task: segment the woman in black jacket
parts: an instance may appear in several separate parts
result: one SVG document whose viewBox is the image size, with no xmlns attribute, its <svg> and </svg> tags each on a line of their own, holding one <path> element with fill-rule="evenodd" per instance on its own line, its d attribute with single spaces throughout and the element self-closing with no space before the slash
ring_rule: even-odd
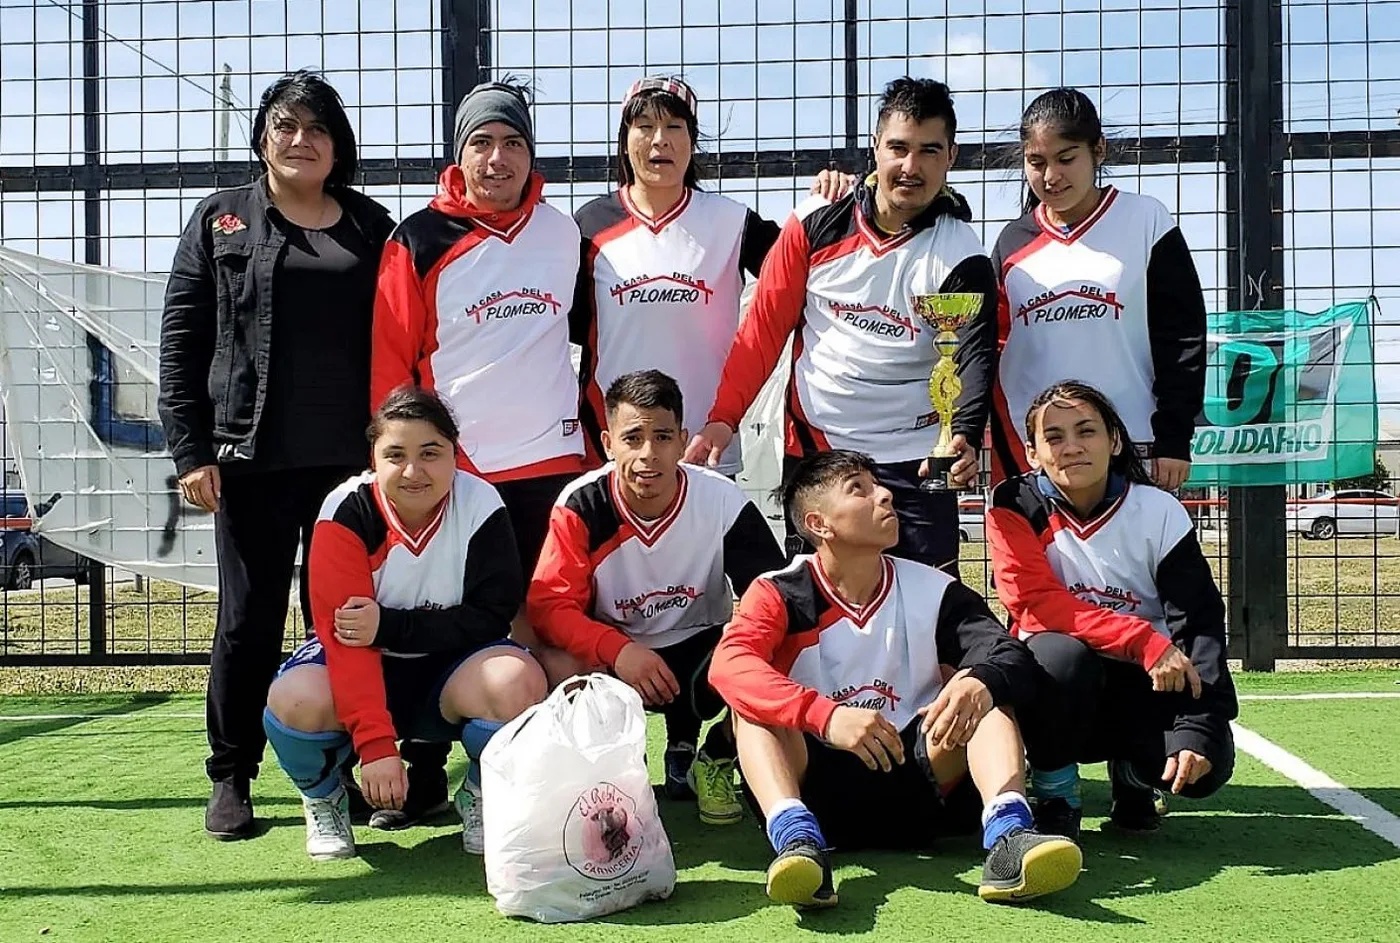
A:
<svg viewBox="0 0 1400 943">
<path fill-rule="evenodd" d="M 279 78 L 264 92 L 253 126 L 254 150 L 265 173 L 248 185 L 214 193 L 198 206 L 181 236 L 170 274 L 162 320 L 159 412 L 184 499 L 214 516 L 219 575 L 218 613 L 207 696 L 208 774 L 214 785 L 206 813 L 206 831 L 220 839 L 245 837 L 253 826 L 249 781 L 256 777 L 265 742 L 260 716 L 281 655 L 289 592 L 299 545 L 305 556 L 324 497 L 333 487 L 365 466 L 372 311 L 378 262 L 393 222 L 383 206 L 350 188 L 357 162 L 355 137 L 338 93 L 318 75 L 302 71 Z M 305 566 L 301 578 L 302 612 L 309 616 Z"/>
</svg>

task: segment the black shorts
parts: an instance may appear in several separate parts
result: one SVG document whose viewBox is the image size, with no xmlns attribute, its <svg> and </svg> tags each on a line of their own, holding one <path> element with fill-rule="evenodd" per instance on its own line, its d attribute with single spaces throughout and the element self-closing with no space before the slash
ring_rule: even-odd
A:
<svg viewBox="0 0 1400 943">
<path fill-rule="evenodd" d="M 830 847 L 836 850 L 916 850 L 929 848 L 939 837 L 977 833 L 981 823 L 981 801 L 968 773 L 955 783 L 941 785 L 932 777 L 918 719 L 902 730 L 906 762 L 887 772 L 869 769 L 855 754 L 837 749 L 810 735 L 805 736 L 809 762 L 801 784 L 801 799 L 815 816 Z M 765 819 L 746 784 L 744 790 L 760 826 Z"/>
<path fill-rule="evenodd" d="M 891 491 L 899 525 L 898 543 L 888 552 L 893 556 L 909 559 L 945 570 L 956 577 L 960 532 L 956 492 L 926 492 L 921 490 L 918 472 L 922 459 L 907 462 L 876 464 L 877 480 Z M 786 529 L 787 538 L 785 548 L 789 558 L 801 553 L 809 553 L 814 550 L 796 531 L 789 519 Z M 784 460 L 784 479 L 788 476 L 798 459 L 788 455 Z"/>
<path fill-rule="evenodd" d="M 563 488 L 578 476 L 565 474 L 520 479 L 502 482 L 495 485 L 506 508 L 515 537 L 523 575 L 527 585 L 530 580 L 547 534 L 551 510 Z"/>
<path fill-rule="evenodd" d="M 456 656 L 447 661 L 433 655 L 406 657 L 384 656 L 382 661 L 387 707 L 398 739 L 450 743 L 461 738 L 462 723 L 450 723 L 442 714 L 440 702 L 443 690 L 451 675 L 467 660 L 486 648 L 503 645 L 520 648 L 518 644 L 506 638 Z M 326 659 L 323 647 L 318 639 L 310 639 L 299 646 L 278 670 L 278 676 L 298 666 L 309 664 L 325 667 Z"/>
<path fill-rule="evenodd" d="M 718 715 L 724 708 L 724 702 L 708 682 L 708 672 L 714 650 L 721 637 L 723 626 L 710 626 L 682 641 L 666 647 L 655 649 L 656 654 L 660 655 L 678 681 L 681 690 L 678 697 L 661 711 L 668 714 L 678 711 L 692 714 L 698 721 L 705 722 Z"/>
</svg>

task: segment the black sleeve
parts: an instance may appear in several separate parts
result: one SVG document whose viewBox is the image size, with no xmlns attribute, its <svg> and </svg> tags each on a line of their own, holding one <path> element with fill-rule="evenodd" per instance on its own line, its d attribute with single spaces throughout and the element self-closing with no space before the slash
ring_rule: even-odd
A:
<svg viewBox="0 0 1400 943">
<path fill-rule="evenodd" d="M 1160 457 L 1188 460 L 1195 420 L 1203 406 L 1206 365 L 1206 310 L 1200 282 L 1189 249 L 1179 228 L 1172 228 L 1153 248 L 1146 276 L 1148 329 L 1155 377 L 1153 388 L 1157 408 L 1151 420 L 1154 438 L 1153 454 Z"/>
<path fill-rule="evenodd" d="M 778 223 L 765 219 L 752 210 L 748 210 L 740 250 L 740 267 L 755 277 L 759 275 L 763 263 L 779 236 L 781 227 Z"/>
<path fill-rule="evenodd" d="M 460 604 L 439 609 L 381 609 L 376 645 L 391 651 L 408 654 L 458 651 L 505 638 L 524 598 L 525 587 L 514 536 L 506 510 L 501 506 L 483 522 L 469 541 L 465 564 L 462 600 Z"/>
<path fill-rule="evenodd" d="M 587 236 L 581 239 L 579 264 L 573 301 L 569 315 L 570 343 L 586 346 L 594 315 L 594 289 L 590 256 L 593 247 Z"/>
<path fill-rule="evenodd" d="M 1018 706 L 1034 699 L 1037 689 L 1036 670 L 1033 657 L 1024 643 L 1013 637 L 997 619 L 981 596 L 961 582 L 953 582 L 945 591 L 936 626 L 936 639 L 940 663 L 970 669 L 969 673 L 987 686 L 995 706 Z"/>
<path fill-rule="evenodd" d="M 747 502 L 725 535 L 723 542 L 723 566 L 736 596 L 742 597 L 752 581 L 761 574 L 781 569 L 786 565 L 786 559 L 776 540 L 766 519 L 752 502 Z"/>
<path fill-rule="evenodd" d="M 196 209 L 180 237 L 166 289 L 160 334 L 158 411 L 167 445 L 180 475 L 216 462 L 213 440 L 213 404 L 207 391 L 217 325 L 217 290 L 211 258 L 205 245 L 204 204 Z"/>
<path fill-rule="evenodd" d="M 1189 707 L 1177 717 L 1172 731 L 1167 734 L 1166 745 L 1168 756 L 1186 748 L 1206 756 L 1210 754 L 1209 745 L 1222 742 L 1228 722 L 1237 716 L 1238 708 L 1235 690 L 1226 662 L 1225 605 L 1195 533 L 1190 532 L 1162 558 L 1157 569 L 1156 581 L 1172 643 L 1189 658 L 1203 682 L 1200 700 L 1182 697 Z"/>
<path fill-rule="evenodd" d="M 992 385 L 996 370 L 997 346 L 997 279 L 990 260 L 986 255 L 972 255 L 960 262 L 948 275 L 937 291 L 944 293 L 966 292 L 982 294 L 983 302 L 979 313 L 959 331 L 960 342 L 955 356 L 962 390 L 956 403 L 952 426 L 952 434 L 962 434 L 974 448 L 980 449 L 991 405 Z"/>
</svg>

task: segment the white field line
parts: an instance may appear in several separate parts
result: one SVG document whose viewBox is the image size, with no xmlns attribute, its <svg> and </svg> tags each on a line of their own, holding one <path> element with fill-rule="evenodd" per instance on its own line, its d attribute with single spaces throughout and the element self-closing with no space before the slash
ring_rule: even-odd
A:
<svg viewBox="0 0 1400 943">
<path fill-rule="evenodd" d="M 84 714 L 80 713 L 64 714 L 0 715 L 0 723 L 13 722 L 37 722 L 71 720 L 186 719 L 203 719 L 206 715 L 201 712 L 156 712 L 134 711 L 123 713 L 95 714 Z"/>
<path fill-rule="evenodd" d="M 1400 819 L 1391 812 L 1343 785 L 1272 742 L 1236 723 L 1231 723 L 1238 748 L 1304 789 L 1317 799 L 1391 844 L 1400 849 Z"/>
<path fill-rule="evenodd" d="M 1271 694 L 1243 694 L 1237 696 L 1239 701 L 1308 701 L 1331 700 L 1376 699 L 1400 699 L 1400 692 L 1333 692 L 1325 693 Z"/>
</svg>

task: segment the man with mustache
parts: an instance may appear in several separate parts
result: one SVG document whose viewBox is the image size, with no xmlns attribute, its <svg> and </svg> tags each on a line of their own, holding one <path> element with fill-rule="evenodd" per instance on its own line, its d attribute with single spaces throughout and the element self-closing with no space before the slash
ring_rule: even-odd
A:
<svg viewBox="0 0 1400 943">
<path fill-rule="evenodd" d="M 950 474 L 958 484 L 973 481 L 978 471 L 977 453 L 987 417 L 996 338 L 996 285 L 993 267 L 972 227 L 967 202 L 945 183 L 956 156 L 956 117 L 947 85 L 933 80 L 904 77 L 889 83 L 881 97 L 873 146 L 877 170 L 847 196 L 828 205 L 816 197 L 798 208 L 765 261 L 754 298 L 728 356 L 710 420 L 691 443 L 684 460 L 717 464 L 794 331 L 792 374 L 786 405 L 786 464 L 831 449 L 850 449 L 873 456 L 881 484 L 890 489 L 900 521 L 899 540 L 891 553 L 956 573 L 958 534 L 956 493 L 920 491 L 927 457 L 941 430 L 928 398 L 928 380 L 936 359 L 932 332 L 912 310 L 910 295 L 938 292 L 981 293 L 984 300 L 979 314 L 962 330 L 957 362 L 963 388 L 953 419 L 953 442 L 960 455 Z M 789 554 L 800 551 L 805 543 L 788 520 Z"/>
</svg>

